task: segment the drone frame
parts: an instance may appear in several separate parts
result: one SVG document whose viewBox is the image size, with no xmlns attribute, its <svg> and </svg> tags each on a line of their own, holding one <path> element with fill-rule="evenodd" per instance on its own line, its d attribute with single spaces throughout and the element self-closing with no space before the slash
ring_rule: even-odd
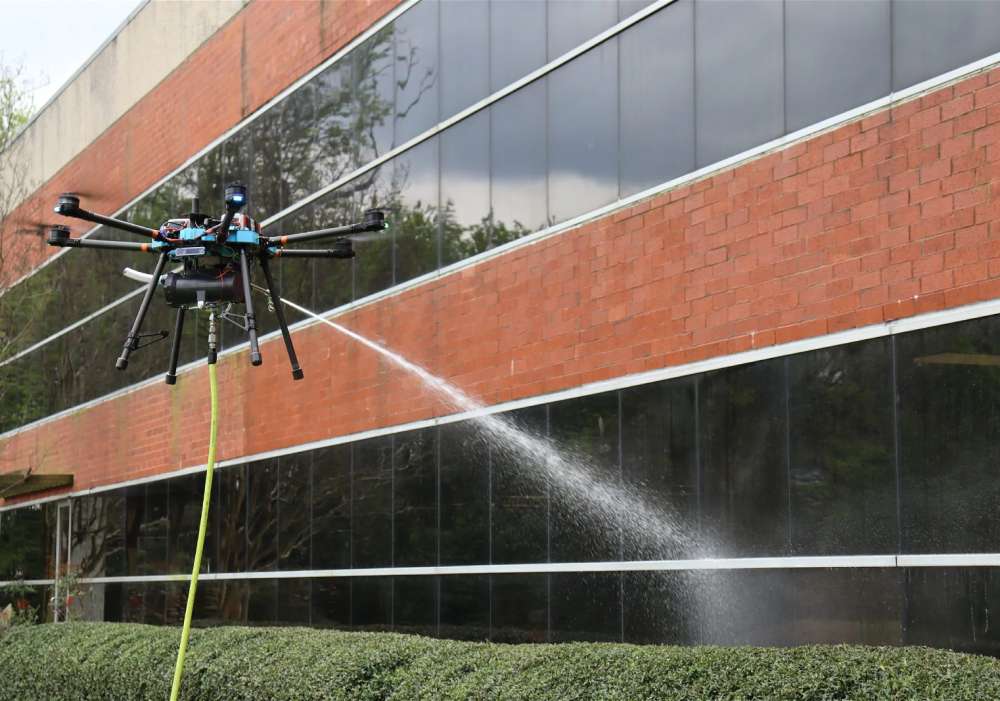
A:
<svg viewBox="0 0 1000 701">
<path fill-rule="evenodd" d="M 256 318 L 251 293 L 251 254 L 259 261 L 291 366 L 293 379 L 300 380 L 304 375 L 298 361 L 283 309 L 278 297 L 269 263 L 272 258 L 350 258 L 354 256 L 350 235 L 383 230 L 387 227 L 382 211 L 375 209 L 365 211 L 361 222 L 348 225 L 274 237 L 263 236 L 254 231 L 230 231 L 233 219 L 246 202 L 246 188 L 235 182 L 225 188 L 225 214 L 218 225 L 204 229 L 202 235 L 210 234 L 213 242 L 237 249 L 245 312 L 245 328 L 249 340 L 251 365 L 258 366 L 262 363 L 256 326 Z M 165 235 L 164 227 L 158 230 L 88 211 L 80 207 L 79 198 L 71 193 L 63 193 L 53 211 L 63 216 L 78 219 L 149 238 L 149 243 L 98 240 L 71 237 L 69 227 L 56 225 L 50 229 L 47 243 L 52 246 L 77 248 L 142 252 L 159 254 L 154 269 L 148 280 L 137 314 L 131 326 L 116 364 L 117 370 L 127 369 L 130 354 L 143 346 L 141 329 L 154 294 L 172 252 L 201 239 L 171 239 Z M 171 344 L 166 384 L 175 384 L 182 334 L 187 306 L 179 304 Z M 286 244 L 321 240 L 335 237 L 332 249 L 287 249 Z M 198 213 L 197 198 L 188 219 L 188 227 L 201 228 L 209 217 Z M 214 345 L 210 344 L 208 362 L 213 364 L 217 361 Z M 166 337 L 166 331 L 150 335 Z"/>
</svg>

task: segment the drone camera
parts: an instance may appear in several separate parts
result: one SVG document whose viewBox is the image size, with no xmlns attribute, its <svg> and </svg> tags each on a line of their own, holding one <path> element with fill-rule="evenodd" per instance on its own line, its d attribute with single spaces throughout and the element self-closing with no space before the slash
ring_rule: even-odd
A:
<svg viewBox="0 0 1000 701">
<path fill-rule="evenodd" d="M 49 231 L 47 243 L 53 246 L 63 246 L 70 238 L 70 231 L 69 227 L 59 225 L 51 227 Z"/>
<path fill-rule="evenodd" d="M 225 187 L 225 203 L 227 208 L 238 209 L 246 204 L 247 187 L 240 183 L 231 183 Z"/>
<path fill-rule="evenodd" d="M 386 228 L 384 211 L 377 209 L 368 209 L 363 214 L 363 226 L 366 231 L 378 231 Z"/>
<path fill-rule="evenodd" d="M 78 197 L 69 193 L 63 193 L 59 198 L 58 202 L 54 210 L 57 213 L 65 215 L 70 215 L 79 210 L 80 201 Z"/>
<path fill-rule="evenodd" d="M 350 238 L 338 238 L 333 243 L 333 255 L 335 258 L 346 259 L 352 258 L 356 255 Z"/>
</svg>

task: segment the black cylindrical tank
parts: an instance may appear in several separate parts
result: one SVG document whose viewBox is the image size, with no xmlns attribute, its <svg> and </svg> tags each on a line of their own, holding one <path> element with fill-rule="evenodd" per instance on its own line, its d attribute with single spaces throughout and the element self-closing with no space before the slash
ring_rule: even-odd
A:
<svg viewBox="0 0 1000 701">
<path fill-rule="evenodd" d="M 176 273 L 170 273 L 165 276 L 163 285 L 167 302 L 174 307 L 196 305 L 200 300 L 206 303 L 221 302 L 243 302 L 243 290 L 236 273 L 231 271 L 192 270 Z"/>
</svg>

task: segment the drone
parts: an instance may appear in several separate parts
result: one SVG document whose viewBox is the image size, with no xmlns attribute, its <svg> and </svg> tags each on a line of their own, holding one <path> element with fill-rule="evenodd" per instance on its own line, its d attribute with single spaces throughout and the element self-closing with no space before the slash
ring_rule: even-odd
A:
<svg viewBox="0 0 1000 701">
<path fill-rule="evenodd" d="M 145 293 L 116 363 L 116 369 L 126 370 L 132 352 L 170 335 L 165 331 L 149 334 L 141 334 L 142 325 L 157 287 L 162 287 L 168 305 L 177 309 L 166 383 L 175 384 L 185 313 L 193 309 L 210 311 L 208 363 L 215 364 L 217 357 L 215 342 L 215 318 L 217 313 L 244 329 L 249 340 L 251 366 L 259 366 L 262 362 L 251 293 L 253 269 L 259 264 L 288 355 L 294 381 L 305 377 L 298 361 L 270 269 L 272 258 L 322 258 L 349 259 L 355 256 L 351 236 L 380 231 L 388 228 L 383 211 L 376 209 L 365 210 L 362 221 L 349 225 L 274 237 L 261 236 L 259 223 L 241 211 L 247 201 L 247 188 L 239 183 L 230 183 L 224 190 L 225 213 L 219 219 L 199 212 L 198 198 L 193 199 L 191 212 L 185 218 L 169 219 L 157 230 L 81 209 L 79 197 L 74 193 L 63 193 L 53 211 L 64 216 L 79 219 L 149 238 L 149 243 L 72 238 L 68 226 L 50 227 L 47 244 L 58 247 L 147 252 L 159 255 L 150 275 L 126 268 L 124 274 L 131 279 L 146 283 Z M 288 244 L 334 238 L 330 250 L 286 248 Z M 232 304 L 245 305 L 244 323 L 236 323 L 228 311 Z M 180 269 L 163 274 L 168 262 L 182 265 Z"/>
</svg>

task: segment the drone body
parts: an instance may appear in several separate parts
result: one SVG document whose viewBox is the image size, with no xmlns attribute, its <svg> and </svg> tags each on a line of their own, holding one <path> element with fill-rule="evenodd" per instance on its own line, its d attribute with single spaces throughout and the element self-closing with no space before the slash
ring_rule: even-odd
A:
<svg viewBox="0 0 1000 701">
<path fill-rule="evenodd" d="M 218 220 L 198 212 L 197 200 L 186 218 L 168 220 L 157 230 L 80 209 L 78 196 L 62 194 L 54 210 L 61 215 L 85 220 L 150 238 L 150 243 L 138 243 L 71 238 L 68 227 L 57 226 L 50 229 L 48 243 L 52 246 L 137 251 L 159 254 L 152 275 L 125 269 L 126 276 L 146 283 L 147 287 L 136 316 L 115 367 L 123 370 L 127 367 L 129 355 L 140 347 L 140 339 L 152 336 L 163 339 L 168 333 L 142 334 L 141 327 L 156 288 L 163 287 L 167 304 L 178 310 L 171 348 L 166 384 L 174 384 L 185 314 L 188 309 L 206 309 L 210 310 L 209 363 L 216 361 L 214 322 L 223 305 L 245 304 L 245 329 L 249 339 L 251 365 L 262 364 L 251 292 L 253 266 L 259 263 L 271 300 L 278 300 L 268 261 L 276 257 L 331 258 L 350 258 L 354 256 L 350 235 L 386 229 L 384 216 L 380 210 L 367 210 L 361 223 L 278 237 L 261 236 L 259 225 L 249 216 L 238 211 L 246 204 L 246 188 L 237 183 L 225 187 L 225 214 Z M 303 378 L 280 303 L 274 309 L 291 363 L 293 379 Z M 288 249 L 286 244 L 335 237 L 333 248 L 324 250 Z M 183 269 L 163 274 L 167 262 L 183 264 Z"/>
</svg>

